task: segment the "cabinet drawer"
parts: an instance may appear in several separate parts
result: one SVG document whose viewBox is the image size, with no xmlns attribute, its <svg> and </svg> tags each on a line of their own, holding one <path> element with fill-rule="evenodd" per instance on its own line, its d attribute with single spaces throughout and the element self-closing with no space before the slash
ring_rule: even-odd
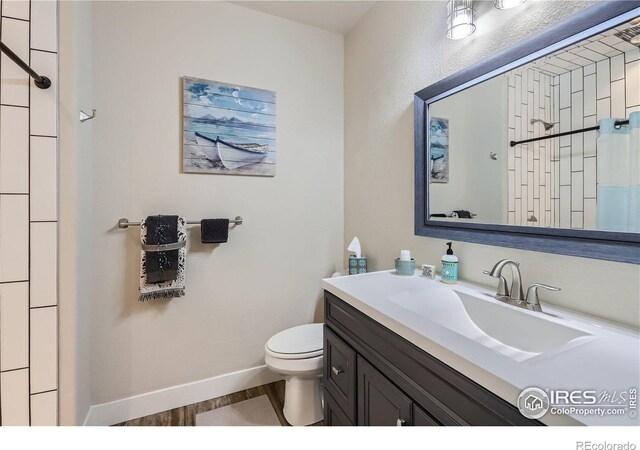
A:
<svg viewBox="0 0 640 450">
<path fill-rule="evenodd" d="M 324 330 L 324 385 L 326 390 L 331 394 L 337 405 L 345 414 L 351 422 L 355 423 L 356 413 L 356 394 L 355 390 L 356 386 L 356 356 L 355 351 L 336 335 L 325 325 Z"/>
<path fill-rule="evenodd" d="M 324 422 L 326 426 L 352 426 L 354 425 L 338 405 L 329 392 L 325 388 L 324 393 Z"/>
</svg>

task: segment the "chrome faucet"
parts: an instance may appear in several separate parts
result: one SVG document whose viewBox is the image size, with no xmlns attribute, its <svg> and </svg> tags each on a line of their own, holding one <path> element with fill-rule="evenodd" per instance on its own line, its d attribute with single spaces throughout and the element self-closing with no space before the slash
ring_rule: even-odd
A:
<svg viewBox="0 0 640 450">
<path fill-rule="evenodd" d="M 560 288 L 538 283 L 534 283 L 528 288 L 526 298 L 523 291 L 521 274 L 518 263 L 508 259 L 504 259 L 497 262 L 491 271 L 483 271 L 483 273 L 498 279 L 499 281 L 497 292 L 495 298 L 515 306 L 522 307 L 533 311 L 542 312 L 542 309 L 538 299 L 537 289 L 541 288 L 553 291 L 560 291 Z M 511 286 L 512 287 L 508 288 L 506 278 L 501 274 L 505 266 L 510 266 L 512 271 Z"/>
<path fill-rule="evenodd" d="M 522 284 L 521 274 L 519 268 L 519 263 L 507 259 L 503 259 L 496 263 L 490 271 L 483 271 L 483 273 L 499 279 L 499 285 L 496 297 L 502 300 L 510 299 L 516 301 L 521 301 L 525 300 Z M 505 266 L 510 266 L 512 271 L 511 286 L 510 288 L 507 287 L 506 280 L 502 275 L 502 271 Z"/>
</svg>

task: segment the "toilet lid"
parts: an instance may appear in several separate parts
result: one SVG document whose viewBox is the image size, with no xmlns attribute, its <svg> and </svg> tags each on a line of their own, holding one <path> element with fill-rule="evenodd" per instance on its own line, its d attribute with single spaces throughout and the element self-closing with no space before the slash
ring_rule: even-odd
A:
<svg viewBox="0 0 640 450">
<path fill-rule="evenodd" d="M 310 324 L 293 327 L 278 333 L 269 339 L 266 344 L 267 350 L 283 358 L 289 359 L 302 358 L 308 358 L 321 355 L 323 350 L 323 323 L 317 324 Z"/>
</svg>

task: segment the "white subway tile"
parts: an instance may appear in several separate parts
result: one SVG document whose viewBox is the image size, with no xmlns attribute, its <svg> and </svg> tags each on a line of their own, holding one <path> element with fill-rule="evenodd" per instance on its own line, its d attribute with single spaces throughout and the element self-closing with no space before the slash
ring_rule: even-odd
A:
<svg viewBox="0 0 640 450">
<path fill-rule="evenodd" d="M 28 281 L 18 283 L 6 283 L 0 284 L 0 370 L 4 371 L 27 367 L 29 363 L 29 331 L 29 294 Z"/>
<path fill-rule="evenodd" d="M 611 111 L 612 117 L 619 118 L 624 118 L 626 113 L 625 108 L 625 80 L 619 80 L 611 83 Z"/>
<path fill-rule="evenodd" d="M 593 74 L 595 74 L 596 70 L 596 66 L 594 62 L 593 64 L 586 65 L 584 68 L 584 74 L 585 76 Z"/>
<path fill-rule="evenodd" d="M 570 106 L 571 98 L 571 76 L 570 71 L 560 75 L 560 109 L 565 108 Z"/>
<path fill-rule="evenodd" d="M 527 223 L 528 215 L 528 187 L 526 186 L 522 186 L 521 212 L 521 221 L 522 225 Z"/>
<path fill-rule="evenodd" d="M 584 196 L 589 197 L 596 198 L 597 194 L 597 189 L 596 160 L 595 156 L 590 158 L 585 158 L 584 163 Z"/>
<path fill-rule="evenodd" d="M 27 195 L 0 195 L 0 282 L 27 280 L 29 275 L 29 213 L 28 208 L 29 200 Z"/>
<path fill-rule="evenodd" d="M 571 183 L 571 147 L 560 147 L 560 185 L 567 185 Z"/>
<path fill-rule="evenodd" d="M 515 178 L 515 197 L 517 198 L 521 198 L 522 173 L 522 171 L 521 158 L 516 158 L 515 161 L 515 172 L 514 170 Z"/>
<path fill-rule="evenodd" d="M 508 116 L 507 114 L 508 120 L 508 128 L 514 128 L 515 124 L 515 87 L 508 87 Z"/>
<path fill-rule="evenodd" d="M 57 51 L 57 1 L 43 0 L 31 0 L 31 48 L 52 51 Z"/>
<path fill-rule="evenodd" d="M 597 119 L 598 121 L 602 119 L 611 117 L 610 97 L 606 97 L 597 101 Z"/>
<path fill-rule="evenodd" d="M 1 422 L 3 426 L 29 426 L 29 369 L 24 369 L 7 372 L 0 373 L 0 402 Z"/>
<path fill-rule="evenodd" d="M 578 171 L 583 169 L 583 159 L 584 155 L 583 146 L 583 134 L 576 134 L 571 136 L 572 140 L 571 151 L 571 171 Z"/>
<path fill-rule="evenodd" d="M 584 115 L 586 116 L 595 115 L 596 113 L 596 74 L 585 77 L 584 82 Z"/>
<path fill-rule="evenodd" d="M 597 63 L 596 71 L 597 83 L 597 98 L 599 99 L 610 96 L 610 69 L 609 60 L 605 59 Z"/>
<path fill-rule="evenodd" d="M 0 58 L 0 98 L 3 104 L 29 106 L 29 76 L 3 53 Z M 29 61 L 29 23 L 21 20 L 2 18 L 1 40 L 17 55 L 25 61 Z"/>
<path fill-rule="evenodd" d="M 48 307 L 42 308 L 31 309 L 31 322 L 30 335 L 31 347 L 30 358 L 31 380 L 31 394 L 57 389 L 57 307 Z"/>
<path fill-rule="evenodd" d="M 57 136 L 57 130 L 57 58 L 56 54 L 32 50 L 31 53 L 31 65 L 38 73 L 46 76 L 51 80 L 52 84 L 50 88 L 44 90 L 37 87 L 31 82 L 31 106 L 30 110 L 31 124 L 31 135 Z"/>
<path fill-rule="evenodd" d="M 57 425 L 57 415 L 58 391 L 52 391 L 39 394 L 31 395 L 31 426 L 53 426 Z"/>
<path fill-rule="evenodd" d="M 0 193 L 29 193 L 29 176 L 29 113 L 28 108 L 7 106 L 1 106 L 0 111 Z"/>
<path fill-rule="evenodd" d="M 515 171 L 512 170 L 508 170 L 508 211 L 513 211 L 515 208 Z"/>
<path fill-rule="evenodd" d="M 576 229 L 583 229 L 584 224 L 583 217 L 583 212 L 579 211 L 581 212 L 572 212 L 571 215 L 571 228 Z"/>
<path fill-rule="evenodd" d="M 533 187 L 533 198 L 539 198 L 540 194 L 540 160 L 533 160 L 533 172 L 530 172 L 532 184 L 529 185 Z"/>
<path fill-rule="evenodd" d="M 6 17 L 18 18 L 19 19 L 29 20 L 29 0 L 13 0 L 9 1 L 5 0 L 6 1 L 2 1 L 2 15 Z"/>
<path fill-rule="evenodd" d="M 515 208 L 514 223 L 517 224 L 521 224 L 522 210 L 522 201 L 520 198 L 516 198 L 515 203 Z"/>
<path fill-rule="evenodd" d="M 30 179 L 31 205 L 31 221 L 48 221 L 57 220 L 57 139 L 46 137 L 31 137 L 31 175 Z"/>
<path fill-rule="evenodd" d="M 625 57 L 626 63 L 636 61 L 640 59 L 640 49 L 636 47 L 627 51 L 626 50 Z"/>
<path fill-rule="evenodd" d="M 626 87 L 627 88 L 626 95 L 626 103 L 627 107 L 637 106 L 640 105 L 640 60 L 637 60 L 626 64 L 626 79 L 629 80 Z"/>
<path fill-rule="evenodd" d="M 571 198 L 571 186 L 560 186 L 560 212 L 559 210 L 560 217 L 560 228 L 570 228 L 571 224 L 571 206 L 570 202 Z"/>
<path fill-rule="evenodd" d="M 592 230 L 596 229 L 596 199 L 585 199 L 584 208 L 584 229 L 588 229 Z"/>
<path fill-rule="evenodd" d="M 571 117 L 571 129 L 574 130 L 579 129 L 583 127 L 583 119 L 584 115 L 583 108 L 583 93 L 584 92 L 580 91 L 572 94 Z"/>
<path fill-rule="evenodd" d="M 534 185 L 534 179 L 533 172 L 527 172 L 527 210 L 532 212 L 533 208 L 533 203 L 535 190 Z"/>
<path fill-rule="evenodd" d="M 630 117 L 628 116 L 633 112 L 640 112 L 640 105 L 636 106 L 626 108 L 626 117 Z"/>
<path fill-rule="evenodd" d="M 584 197 L 583 192 L 583 172 L 573 172 L 571 182 L 571 200 L 572 204 L 571 207 L 572 211 L 582 211 L 584 207 L 583 206 Z"/>
<path fill-rule="evenodd" d="M 571 92 L 574 93 L 583 89 L 583 72 L 582 68 L 580 68 L 572 71 L 571 72 Z"/>
<path fill-rule="evenodd" d="M 625 76 L 625 61 L 623 53 L 611 58 L 611 66 L 610 71 L 611 81 L 622 80 Z"/>
<path fill-rule="evenodd" d="M 49 306 L 57 304 L 57 224 L 53 222 L 48 222 L 44 223 L 31 223 L 31 278 L 30 297 L 31 307 Z"/>
<path fill-rule="evenodd" d="M 515 219 L 515 213 L 511 211 L 509 211 L 508 214 L 508 224 L 510 225 L 514 225 L 516 224 Z"/>
</svg>

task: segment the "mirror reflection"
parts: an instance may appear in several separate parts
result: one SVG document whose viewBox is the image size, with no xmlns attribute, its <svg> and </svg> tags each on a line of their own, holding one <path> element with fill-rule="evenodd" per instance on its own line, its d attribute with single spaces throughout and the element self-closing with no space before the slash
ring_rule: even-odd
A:
<svg viewBox="0 0 640 450">
<path fill-rule="evenodd" d="M 476 222 L 528 226 L 640 233 L 640 21 L 636 19 L 437 101 L 429 105 L 430 217 L 434 220 Z"/>
</svg>

